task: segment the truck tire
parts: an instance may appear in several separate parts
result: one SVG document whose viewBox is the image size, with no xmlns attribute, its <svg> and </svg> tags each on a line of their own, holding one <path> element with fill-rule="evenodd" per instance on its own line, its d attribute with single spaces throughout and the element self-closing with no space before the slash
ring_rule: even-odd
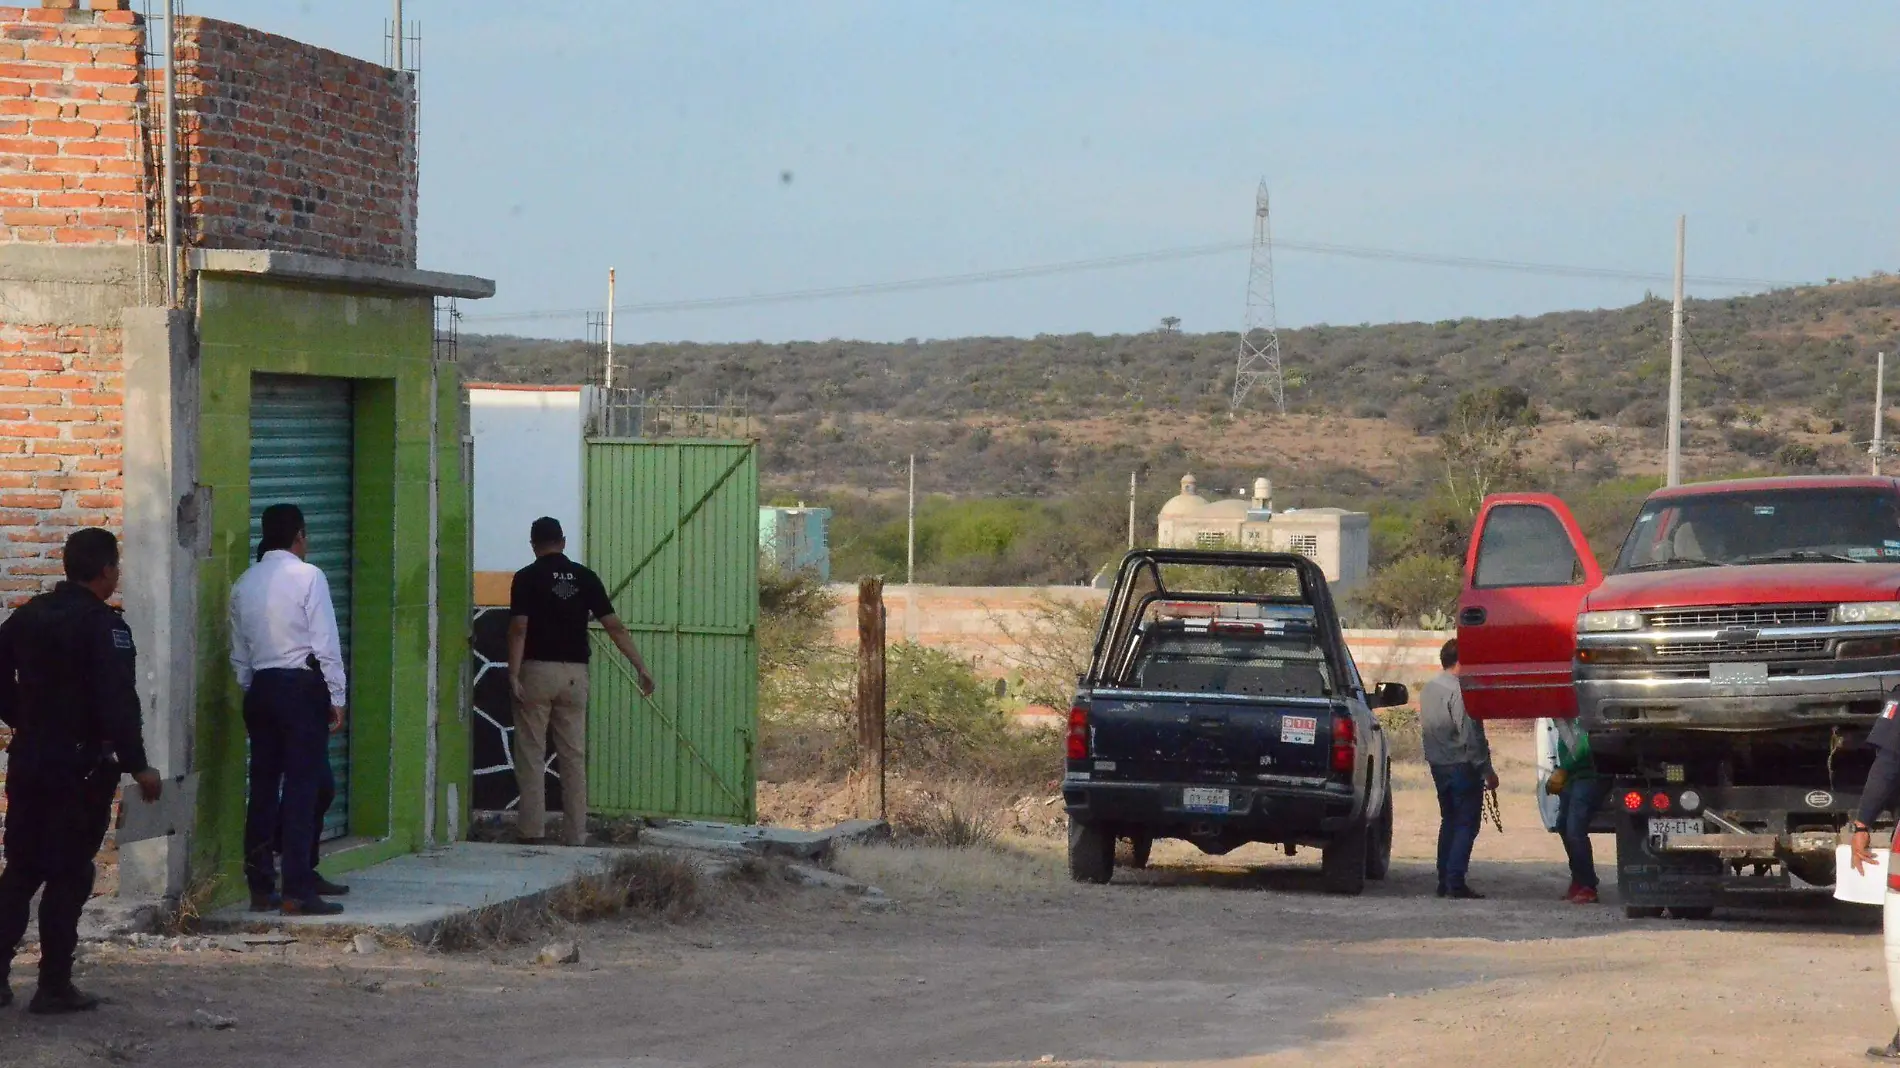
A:
<svg viewBox="0 0 1900 1068">
<path fill-rule="evenodd" d="M 1663 917 L 1664 909 L 1660 907 L 1642 906 L 1624 906 L 1625 917 L 1632 920 L 1643 919 L 1656 919 Z"/>
<path fill-rule="evenodd" d="M 1071 821 L 1069 831 L 1069 866 L 1072 879 L 1078 882 L 1105 884 L 1111 880 L 1114 864 L 1115 838 L 1099 825 Z"/>
<path fill-rule="evenodd" d="M 1153 837 L 1144 835 L 1137 835 L 1130 838 L 1129 867 L 1134 870 L 1144 870 L 1149 866 L 1153 843 Z"/>
<path fill-rule="evenodd" d="M 1363 892 L 1367 878 L 1372 831 L 1370 827 L 1363 825 L 1349 828 L 1322 850 L 1322 877 L 1325 889 L 1330 893 L 1355 896 Z"/>
<path fill-rule="evenodd" d="M 1383 809 L 1372 825 L 1366 859 L 1366 877 L 1372 880 L 1384 880 L 1390 871 L 1394 829 L 1394 816 L 1391 796 L 1388 791 Z"/>
</svg>

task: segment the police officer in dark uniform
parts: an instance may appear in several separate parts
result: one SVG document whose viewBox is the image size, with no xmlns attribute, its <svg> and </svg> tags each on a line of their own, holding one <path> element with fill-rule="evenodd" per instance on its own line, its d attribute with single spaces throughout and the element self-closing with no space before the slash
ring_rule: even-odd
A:
<svg viewBox="0 0 1900 1068">
<path fill-rule="evenodd" d="M 1890 691 L 1881 715 L 1876 719 L 1867 741 L 1876 751 L 1852 828 L 1851 845 L 1852 863 L 1857 873 L 1878 859 L 1871 849 L 1871 825 L 1883 810 L 1893 809 L 1900 798 L 1900 687 Z M 1900 891 L 1895 885 L 1893 862 L 1890 852 L 1886 897 L 1883 909 L 1883 937 L 1891 1004 L 1900 1019 Z M 1900 1030 L 1886 1047 L 1868 1049 L 1868 1056 L 1874 1060 L 1900 1062 Z"/>
<path fill-rule="evenodd" d="M 15 611 L 0 627 L 0 718 L 15 731 L 8 752 L 3 868 L 0 872 L 0 1008 L 13 1001 L 7 973 L 27 927 L 31 898 L 44 887 L 39 913 L 41 957 L 38 987 L 28 1011 L 47 1015 L 95 1009 L 100 1002 L 72 985 L 72 972 L 82 910 L 92 891 L 96 871 L 93 861 L 108 828 L 113 797 L 122 773 L 131 773 L 147 802 L 160 798 L 160 775 L 149 766 L 142 741 L 132 633 L 118 611 L 106 604 L 119 583 L 119 546 L 114 534 L 90 527 L 72 534 L 63 549 L 66 581 Z"/>
</svg>

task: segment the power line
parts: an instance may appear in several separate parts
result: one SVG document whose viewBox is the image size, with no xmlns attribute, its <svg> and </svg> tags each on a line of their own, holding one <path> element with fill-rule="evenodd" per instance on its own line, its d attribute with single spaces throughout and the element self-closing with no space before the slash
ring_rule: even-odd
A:
<svg viewBox="0 0 1900 1068">
<path fill-rule="evenodd" d="M 615 306 L 618 313 L 637 315 L 802 302 L 958 287 L 1186 260 L 1251 250 L 1252 242 L 1224 242 L 984 271 L 762 293 L 623 304 Z M 1331 243 L 1275 240 L 1276 249 L 1326 256 L 1476 270 L 1622 281 L 1669 282 L 1673 277 L 1666 273 L 1417 252 Z M 566 308 L 464 316 L 465 321 L 502 322 L 576 318 L 598 308 Z M 1707 275 L 1688 276 L 1689 284 L 1722 288 L 1759 289 L 1783 288 L 1803 284 L 1784 280 Z"/>
</svg>

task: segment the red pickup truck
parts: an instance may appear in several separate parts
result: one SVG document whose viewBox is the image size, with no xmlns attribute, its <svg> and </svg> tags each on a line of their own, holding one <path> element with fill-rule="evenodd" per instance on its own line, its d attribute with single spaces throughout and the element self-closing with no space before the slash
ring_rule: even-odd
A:
<svg viewBox="0 0 1900 1068">
<path fill-rule="evenodd" d="M 1900 675 L 1900 479 L 1802 477 L 1737 480 L 1662 489 L 1646 499 L 1606 575 L 1563 501 L 1541 494 L 1499 495 L 1484 501 L 1469 547 L 1458 618 L 1465 706 L 1479 719 L 1580 718 L 1610 786 L 1597 828 L 1616 833 L 1619 893 L 1630 916 L 1706 917 L 1717 904 L 1754 890 L 1829 886 L 1835 881 L 1836 844 L 1858 800 L 1872 756 L 1865 734 Z"/>
</svg>

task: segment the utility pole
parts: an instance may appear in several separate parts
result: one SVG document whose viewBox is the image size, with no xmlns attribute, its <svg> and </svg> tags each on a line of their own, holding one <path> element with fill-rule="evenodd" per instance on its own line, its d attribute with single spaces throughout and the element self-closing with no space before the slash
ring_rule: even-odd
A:
<svg viewBox="0 0 1900 1068">
<path fill-rule="evenodd" d="M 1876 392 L 1874 415 L 1874 428 L 1870 452 L 1872 456 L 1872 474 L 1876 476 L 1881 475 L 1881 463 L 1884 447 L 1884 365 L 1885 353 L 1880 351 L 1877 355 Z"/>
<path fill-rule="evenodd" d="M 1136 512 L 1137 472 L 1131 472 L 1129 483 L 1128 506 L 1128 529 L 1127 538 L 1128 548 L 1131 552 L 1135 548 L 1136 530 Z"/>
<path fill-rule="evenodd" d="M 615 269 L 610 266 L 608 281 L 608 293 L 604 332 L 605 354 L 604 388 L 611 390 L 614 384 L 614 317 L 615 293 Z"/>
<path fill-rule="evenodd" d="M 915 455 L 910 454 L 908 464 L 907 541 L 907 561 L 906 584 L 907 588 L 914 585 L 915 539 Z"/>
<path fill-rule="evenodd" d="M 1682 378 L 1683 373 L 1684 275 L 1686 232 L 1686 216 L 1679 216 L 1677 230 L 1671 340 L 1671 366 L 1668 405 L 1666 480 L 1668 486 L 1680 486 L 1681 474 Z"/>
<path fill-rule="evenodd" d="M 163 101 L 164 119 L 162 162 L 164 193 L 164 238 L 166 306 L 177 309 L 179 301 L 179 266 L 176 155 L 177 126 L 176 113 L 175 48 L 175 0 L 166 0 L 164 11 L 165 24 Z"/>
</svg>

